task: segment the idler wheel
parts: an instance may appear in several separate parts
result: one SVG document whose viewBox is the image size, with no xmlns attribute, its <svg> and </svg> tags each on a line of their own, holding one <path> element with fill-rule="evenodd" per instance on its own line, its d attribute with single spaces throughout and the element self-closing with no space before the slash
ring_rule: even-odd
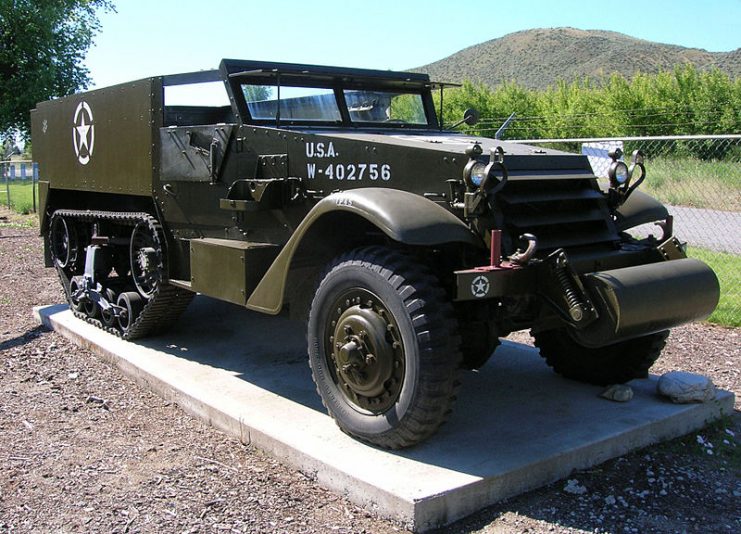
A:
<svg viewBox="0 0 741 534">
<path fill-rule="evenodd" d="M 76 262 L 78 253 L 78 243 L 77 234 L 71 221 L 68 221 L 63 217 L 57 214 L 51 219 L 49 238 L 50 249 L 51 255 L 56 266 L 63 269 L 73 266 Z"/>
</svg>

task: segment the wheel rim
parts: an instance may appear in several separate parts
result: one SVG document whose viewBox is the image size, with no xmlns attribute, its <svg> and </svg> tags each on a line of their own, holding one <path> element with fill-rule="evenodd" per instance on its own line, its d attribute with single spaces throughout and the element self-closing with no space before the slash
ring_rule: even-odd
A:
<svg viewBox="0 0 741 534">
<path fill-rule="evenodd" d="M 97 318 L 100 314 L 100 309 L 96 302 L 90 300 L 86 300 L 83 304 L 84 311 L 89 317 L 93 318 Z"/>
<path fill-rule="evenodd" d="M 108 309 L 101 309 L 101 320 L 103 324 L 109 327 L 115 327 L 117 323 L 117 319 L 113 312 L 110 308 Z M 116 296 L 114 291 L 110 288 L 105 291 L 106 295 L 106 300 L 110 303 L 114 303 L 116 300 Z"/>
<path fill-rule="evenodd" d="M 130 260 L 132 276 L 136 287 L 145 298 L 150 298 L 156 291 L 161 278 L 161 267 L 162 263 L 160 241 L 155 229 L 145 222 L 139 222 L 133 230 L 130 248 Z"/>
<path fill-rule="evenodd" d="M 111 327 L 115 326 L 117 324 L 115 315 L 109 310 L 101 310 L 101 319 L 104 325 Z"/>
<path fill-rule="evenodd" d="M 77 244 L 70 227 L 65 219 L 61 216 L 53 217 L 50 233 L 50 247 L 52 256 L 56 264 L 61 268 L 65 268 L 73 263 Z"/>
<path fill-rule="evenodd" d="M 344 397 L 353 407 L 376 414 L 387 411 L 398 399 L 402 388 L 405 371 L 405 352 L 397 323 L 381 299 L 368 290 L 361 288 L 352 288 L 340 294 L 329 308 L 331 315 L 325 334 L 325 343 L 327 360 L 334 382 Z"/>
</svg>

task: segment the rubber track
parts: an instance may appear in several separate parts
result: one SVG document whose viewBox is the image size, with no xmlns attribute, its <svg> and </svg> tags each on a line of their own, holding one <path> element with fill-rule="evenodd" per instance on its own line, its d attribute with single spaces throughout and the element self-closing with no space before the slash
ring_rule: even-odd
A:
<svg viewBox="0 0 741 534">
<path fill-rule="evenodd" d="M 70 306 L 75 316 L 122 339 L 129 340 L 140 338 L 152 333 L 162 331 L 173 324 L 184 311 L 194 296 L 192 292 L 169 285 L 163 279 L 159 284 L 152 297 L 148 299 L 142 311 L 130 329 L 125 333 L 115 328 L 104 325 L 100 320 L 92 318 L 82 312 L 75 310 Z M 52 217 L 61 216 L 77 222 L 90 223 L 104 221 L 120 225 L 133 227 L 140 222 L 147 222 L 151 229 L 158 233 L 161 242 L 164 238 L 160 224 L 154 217 L 144 212 L 118 212 L 87 210 L 56 210 Z M 56 269 L 69 300 L 69 289 L 70 279 L 62 269 L 58 267 Z M 161 265 L 162 271 L 166 272 L 165 266 Z M 162 253 L 163 263 L 166 256 Z"/>
</svg>

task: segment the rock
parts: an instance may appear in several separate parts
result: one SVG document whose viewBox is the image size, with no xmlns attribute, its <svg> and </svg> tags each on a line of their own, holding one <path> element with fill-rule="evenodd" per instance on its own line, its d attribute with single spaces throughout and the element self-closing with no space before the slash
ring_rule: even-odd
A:
<svg viewBox="0 0 741 534">
<path fill-rule="evenodd" d="M 657 392 L 661 395 L 668 397 L 675 403 L 707 402 L 714 399 L 716 395 L 715 387 L 710 379 L 702 375 L 680 371 L 671 371 L 661 376 L 657 385 Z"/>
<path fill-rule="evenodd" d="M 630 401 L 633 397 L 633 392 L 632 388 L 626 385 L 622 384 L 616 384 L 608 387 L 602 392 L 600 396 L 604 398 L 618 402 L 626 402 Z"/>
<path fill-rule="evenodd" d="M 568 493 L 578 495 L 584 495 L 587 491 L 587 487 L 579 485 L 578 481 L 574 479 L 569 479 L 566 485 L 563 490 Z"/>
</svg>

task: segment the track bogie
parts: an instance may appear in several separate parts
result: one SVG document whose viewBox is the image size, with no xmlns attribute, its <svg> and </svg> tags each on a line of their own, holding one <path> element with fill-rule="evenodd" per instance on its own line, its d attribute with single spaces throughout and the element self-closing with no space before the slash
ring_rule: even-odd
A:
<svg viewBox="0 0 741 534">
<path fill-rule="evenodd" d="M 145 213 L 109 212 L 97 212 L 74 210 L 56 210 L 51 217 L 49 240 L 53 261 L 67 294 L 71 309 L 77 316 L 125 339 L 142 337 L 159 328 L 162 323 L 170 323 L 182 312 L 193 295 L 189 292 L 166 284 L 164 239 L 160 225 L 155 218 Z"/>
</svg>

